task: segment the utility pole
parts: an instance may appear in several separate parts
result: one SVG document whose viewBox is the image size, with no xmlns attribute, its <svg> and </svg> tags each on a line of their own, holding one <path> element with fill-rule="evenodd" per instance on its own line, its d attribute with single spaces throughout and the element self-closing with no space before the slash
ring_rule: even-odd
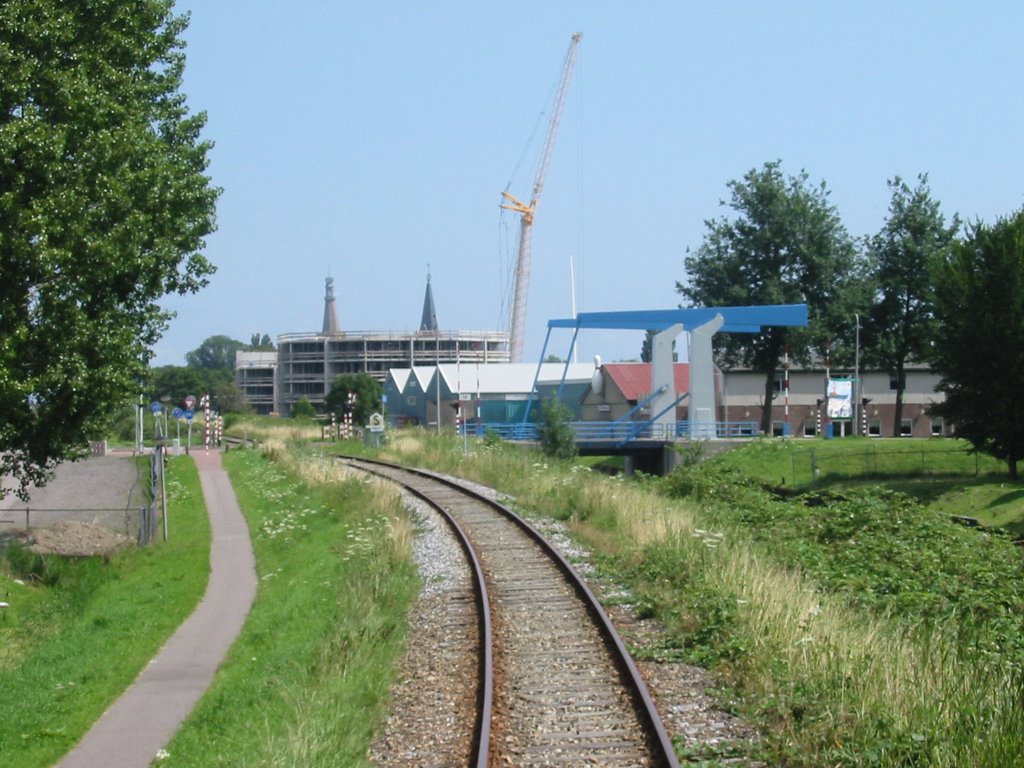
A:
<svg viewBox="0 0 1024 768">
<path fill-rule="evenodd" d="M 859 314 L 855 312 L 855 359 L 854 380 L 852 384 L 852 432 L 855 437 L 858 433 L 859 399 L 861 390 L 859 376 L 859 351 L 860 347 L 859 334 L 860 329 L 859 320 Z"/>
</svg>

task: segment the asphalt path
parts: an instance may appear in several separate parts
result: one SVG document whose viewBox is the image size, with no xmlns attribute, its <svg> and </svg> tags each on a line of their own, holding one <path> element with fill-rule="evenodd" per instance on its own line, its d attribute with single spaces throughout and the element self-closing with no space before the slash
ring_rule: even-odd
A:
<svg viewBox="0 0 1024 768">
<path fill-rule="evenodd" d="M 58 764 L 58 768 L 146 768 L 170 740 L 211 683 L 214 675 L 242 627 L 256 593 L 257 583 L 254 559 L 248 529 L 218 452 L 193 451 L 211 524 L 212 538 L 210 559 L 211 575 L 202 601 L 135 681 L 95 724 L 78 745 Z"/>
</svg>

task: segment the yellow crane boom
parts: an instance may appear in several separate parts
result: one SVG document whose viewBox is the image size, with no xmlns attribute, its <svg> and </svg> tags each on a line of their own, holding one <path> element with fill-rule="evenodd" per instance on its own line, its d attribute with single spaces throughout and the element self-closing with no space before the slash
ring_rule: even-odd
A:
<svg viewBox="0 0 1024 768">
<path fill-rule="evenodd" d="M 529 203 L 525 203 L 507 192 L 501 193 L 504 200 L 499 207 L 514 211 L 521 215 L 520 237 L 513 289 L 510 324 L 510 361 L 514 363 L 521 362 L 525 330 L 527 301 L 530 277 L 532 238 L 532 227 L 551 156 L 572 74 L 578 44 L 582 33 L 573 33 L 556 93 L 554 105 L 546 139 L 543 147 Z"/>
</svg>

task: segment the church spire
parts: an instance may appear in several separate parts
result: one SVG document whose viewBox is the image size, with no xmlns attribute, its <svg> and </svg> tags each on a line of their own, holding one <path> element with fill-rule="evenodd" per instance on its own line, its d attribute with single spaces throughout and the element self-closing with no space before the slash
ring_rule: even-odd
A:
<svg viewBox="0 0 1024 768">
<path fill-rule="evenodd" d="M 338 320 L 334 294 L 333 289 L 333 278 L 329 276 L 326 279 L 325 302 L 323 320 L 323 326 L 322 331 L 323 335 L 331 335 L 340 333 L 340 326 Z"/>
<path fill-rule="evenodd" d="M 437 320 L 434 302 L 432 294 L 430 273 L 428 264 L 427 281 L 420 328 L 420 331 L 430 331 L 435 332 L 439 330 Z"/>
</svg>

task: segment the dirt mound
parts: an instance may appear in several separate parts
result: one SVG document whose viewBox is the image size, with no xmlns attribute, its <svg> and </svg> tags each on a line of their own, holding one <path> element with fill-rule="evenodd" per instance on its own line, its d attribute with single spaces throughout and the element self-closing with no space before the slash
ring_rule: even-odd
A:
<svg viewBox="0 0 1024 768">
<path fill-rule="evenodd" d="M 33 529 L 28 549 L 38 554 L 52 554 L 72 556 L 109 555 L 133 543 L 129 537 L 123 535 L 97 525 L 70 520 L 63 520 L 48 528 Z"/>
</svg>

